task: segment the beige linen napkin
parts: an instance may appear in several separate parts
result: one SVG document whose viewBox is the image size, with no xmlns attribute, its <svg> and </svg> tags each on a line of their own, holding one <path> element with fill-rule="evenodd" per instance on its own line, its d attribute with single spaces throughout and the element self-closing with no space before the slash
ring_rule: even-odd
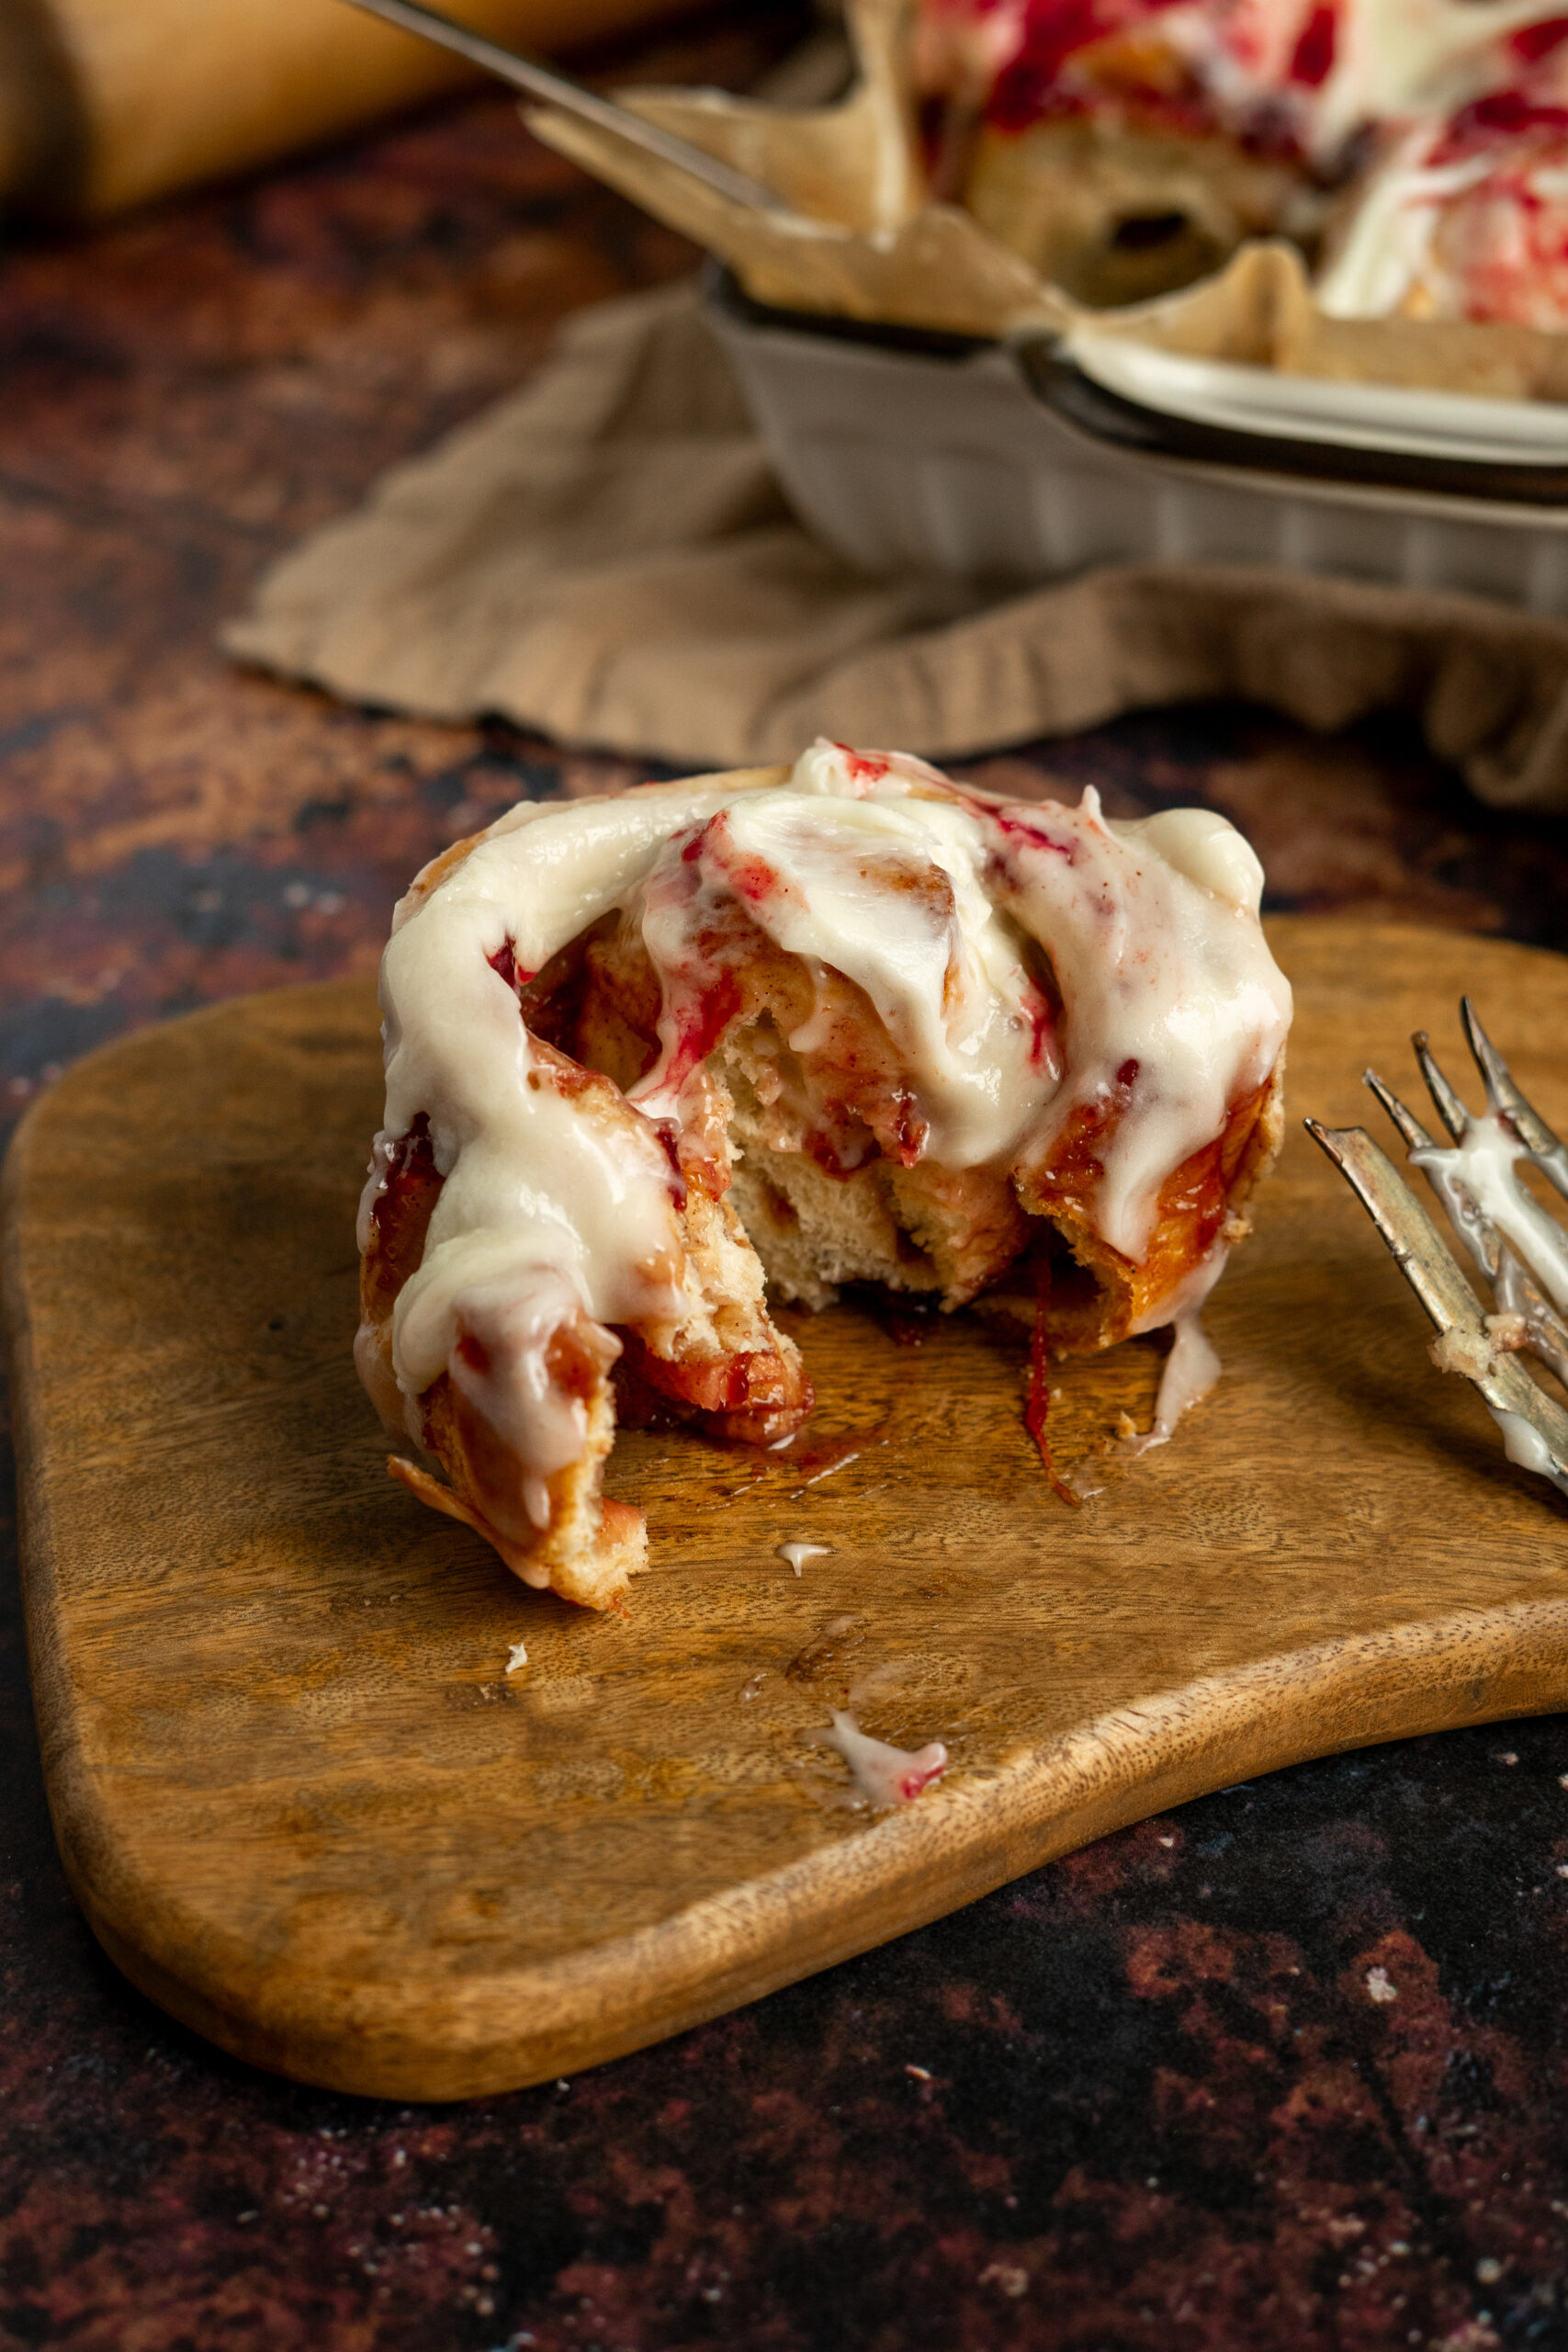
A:
<svg viewBox="0 0 1568 2352">
<path fill-rule="evenodd" d="M 234 655 L 364 703 L 457 722 L 496 713 L 561 740 L 698 768 L 790 760 L 817 734 L 951 758 L 1098 724 L 1124 710 L 1210 696 L 1248 697 L 1325 731 L 1384 707 L 1412 710 L 1435 752 L 1460 764 L 1477 795 L 1497 805 L 1568 808 L 1568 625 L 1476 599 L 1230 566 L 1117 565 L 1000 600 L 964 582 L 860 575 L 812 540 L 788 511 L 693 288 L 684 285 L 584 311 L 564 329 L 556 356 L 525 389 L 380 481 L 365 506 L 276 564 L 223 641 Z"/>
</svg>

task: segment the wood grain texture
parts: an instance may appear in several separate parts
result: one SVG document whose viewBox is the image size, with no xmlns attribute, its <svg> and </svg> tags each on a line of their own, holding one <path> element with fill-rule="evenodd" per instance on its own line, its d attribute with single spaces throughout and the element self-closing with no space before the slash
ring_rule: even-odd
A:
<svg viewBox="0 0 1568 2352">
<path fill-rule="evenodd" d="M 7 1164 L 6 1278 L 22 1464 L 29 1640 L 54 1823 L 73 1885 L 106 1950 L 152 1998 L 232 2052 L 299 2078 L 393 2098 L 449 2098 L 535 2081 L 638 2046 L 951 1909 L 1019 1871 L 1184 1797 L 1316 1753 L 1568 1702 L 1568 1532 L 1556 1498 L 1508 1465 L 1474 1393 L 1428 1367 L 1424 1321 L 1344 1185 L 1294 1125 L 1307 1110 L 1338 1125 L 1377 1114 L 1357 1081 L 1368 1058 L 1401 1085 L 1417 1022 L 1459 1067 L 1455 1001 L 1464 986 L 1545 1115 L 1568 1122 L 1568 961 L 1526 948 L 1408 929 L 1287 917 L 1273 936 L 1298 990 L 1286 1159 L 1208 1316 L 1227 1378 L 1167 1451 L 1106 1469 L 1105 1492 L 1077 1513 L 1052 1498 L 1021 1429 L 1022 1351 L 971 1317 L 936 1322 L 913 1347 L 856 1308 L 796 1320 L 822 1399 L 802 1461 L 652 1433 L 622 1438 L 610 1487 L 649 1511 L 655 1565 L 622 1621 L 592 1618 L 523 1590 L 482 1545 L 395 1487 L 346 1355 L 355 1317 L 354 1201 L 381 1095 L 371 992 L 351 981 L 243 1000 L 117 1044 L 73 1070 L 27 1120 Z M 953 1770 L 918 1805 L 874 1819 L 849 1808 L 846 1770 L 817 1736 L 845 1701 L 882 1737 L 948 1742 Z M 1061 1373 L 1057 1448 L 1071 1462 L 1128 1406 L 1146 1423 L 1159 1343 L 1144 1341 Z M 834 1547 L 795 1579 L 774 1549 L 795 1536 Z M 859 1456 L 808 1480 L 852 1436 Z"/>
</svg>

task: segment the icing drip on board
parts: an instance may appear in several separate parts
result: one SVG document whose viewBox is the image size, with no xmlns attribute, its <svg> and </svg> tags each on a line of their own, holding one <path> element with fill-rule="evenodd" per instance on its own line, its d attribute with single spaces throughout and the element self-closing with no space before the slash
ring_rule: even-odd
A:
<svg viewBox="0 0 1568 2352">
<path fill-rule="evenodd" d="M 1201 1310 L 1223 1272 L 1229 1252 L 1220 1245 L 1190 1274 L 1177 1299 L 1169 1303 L 1169 1319 L 1174 1327 L 1173 1345 L 1163 1365 L 1152 1427 L 1146 1433 L 1120 1439 L 1117 1451 L 1136 1458 L 1168 1442 L 1184 1414 L 1209 1396 L 1223 1374 L 1222 1362 L 1201 1321 Z"/>
<path fill-rule="evenodd" d="M 872 1808 L 881 1810 L 913 1802 L 943 1773 L 948 1766 L 948 1751 L 941 1742 L 932 1741 L 918 1751 L 903 1751 L 863 1733 L 851 1714 L 834 1709 L 831 1730 L 823 1736 L 828 1744 L 835 1747 L 848 1763 L 858 1796 Z"/>
<path fill-rule="evenodd" d="M 789 1541 L 778 1546 L 776 1555 L 788 1565 L 796 1577 L 802 1577 L 804 1564 L 812 1558 L 829 1555 L 834 1548 L 807 1541 Z"/>
<path fill-rule="evenodd" d="M 1147 1433 L 1123 1442 L 1123 1450 L 1136 1457 L 1168 1442 L 1183 1415 L 1213 1391 L 1224 1368 L 1196 1310 L 1188 1310 L 1175 1317 L 1175 1340 L 1164 1365 L 1156 1398 L 1153 1426 Z"/>
</svg>

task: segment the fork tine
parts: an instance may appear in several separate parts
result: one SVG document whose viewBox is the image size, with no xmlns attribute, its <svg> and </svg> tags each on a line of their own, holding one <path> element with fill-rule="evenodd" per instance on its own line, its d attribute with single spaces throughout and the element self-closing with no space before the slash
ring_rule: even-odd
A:
<svg viewBox="0 0 1568 2352">
<path fill-rule="evenodd" d="M 1564 1387 L 1568 1389 L 1568 1329 L 1517 1255 L 1505 1243 L 1498 1243 L 1496 1265 L 1493 1272 L 1495 1304 L 1500 1312 L 1522 1315 L 1528 1332 L 1527 1348 L 1553 1372 Z"/>
<path fill-rule="evenodd" d="M 1422 1073 L 1438 1113 L 1452 1141 L 1461 1142 L 1469 1125 L 1469 1114 L 1464 1104 L 1438 1066 L 1430 1051 L 1428 1033 L 1418 1031 L 1413 1035 L 1412 1042 Z"/>
<path fill-rule="evenodd" d="M 1530 1155 L 1558 1190 L 1568 1197 L 1568 1149 L 1520 1091 L 1507 1066 L 1481 1024 L 1469 996 L 1461 998 L 1461 1012 L 1469 1046 L 1485 1081 L 1489 1106 L 1505 1116 Z"/>
<path fill-rule="evenodd" d="M 1478 1338 L 1483 1331 L 1482 1306 L 1429 1215 L 1387 1156 L 1364 1129 L 1331 1130 L 1311 1117 L 1303 1122 L 1310 1134 L 1348 1179 L 1439 1333 L 1458 1329 Z"/>
<path fill-rule="evenodd" d="M 1466 995 L 1461 999 L 1461 1016 L 1469 1046 L 1485 1081 L 1491 1106 L 1514 1113 L 1523 1102 L 1506 1063 L 1483 1027 L 1471 999 Z"/>
<path fill-rule="evenodd" d="M 1420 1123 L 1374 1070 L 1369 1069 L 1363 1072 L 1363 1082 L 1375 1095 L 1400 1134 L 1408 1149 L 1433 1147 L 1434 1139 Z"/>
<path fill-rule="evenodd" d="M 1491 1281 L 1496 1280 L 1504 1246 L 1495 1227 L 1466 1193 L 1445 1183 L 1429 1164 L 1423 1162 L 1427 1179 L 1437 1190 L 1456 1233 L 1481 1272 Z M 1445 1156 L 1428 1132 L 1373 1071 L 1363 1072 L 1363 1080 L 1376 1094 L 1400 1133 L 1413 1159 L 1421 1153 L 1440 1159 Z M 1521 1279 L 1529 1280 L 1521 1264 L 1518 1271 Z"/>
<path fill-rule="evenodd" d="M 1363 1129 L 1330 1130 L 1309 1117 L 1304 1126 L 1348 1181 L 1439 1334 L 1433 1359 L 1445 1370 L 1461 1372 L 1477 1388 L 1503 1435 L 1508 1459 L 1547 1478 L 1568 1495 L 1568 1412 L 1536 1385 L 1514 1353 L 1497 1352 L 1479 1302 L 1427 1214 L 1388 1158 Z"/>
</svg>

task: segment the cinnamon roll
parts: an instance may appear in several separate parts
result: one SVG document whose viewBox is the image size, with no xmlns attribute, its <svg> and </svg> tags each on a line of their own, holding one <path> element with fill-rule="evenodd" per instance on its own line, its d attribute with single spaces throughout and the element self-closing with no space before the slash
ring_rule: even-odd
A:
<svg viewBox="0 0 1568 2352">
<path fill-rule="evenodd" d="M 434 861 L 400 905 L 382 967 L 388 1102 L 362 1204 L 361 1374 L 390 1432 L 419 1453 L 391 1467 L 423 1500 L 477 1527 L 524 1580 L 596 1608 L 614 1603 L 647 1553 L 641 1515 L 601 1492 L 617 1411 L 661 1409 L 720 1436 L 768 1445 L 805 1421 L 813 1396 L 798 1348 L 771 1317 L 769 1296 L 824 1307 L 844 1283 L 878 1283 L 949 1307 L 1024 1296 L 1054 1349 L 1097 1350 L 1169 1320 L 1213 1278 L 1280 1136 L 1280 1069 L 1291 1001 L 1257 920 L 1262 875 L 1250 847 L 1221 817 L 1178 808 L 1127 825 L 1106 820 L 1090 788 L 1077 807 L 1014 803 L 954 784 L 919 760 L 818 742 L 791 768 L 715 775 L 562 805 L 523 805 Z"/>
</svg>

